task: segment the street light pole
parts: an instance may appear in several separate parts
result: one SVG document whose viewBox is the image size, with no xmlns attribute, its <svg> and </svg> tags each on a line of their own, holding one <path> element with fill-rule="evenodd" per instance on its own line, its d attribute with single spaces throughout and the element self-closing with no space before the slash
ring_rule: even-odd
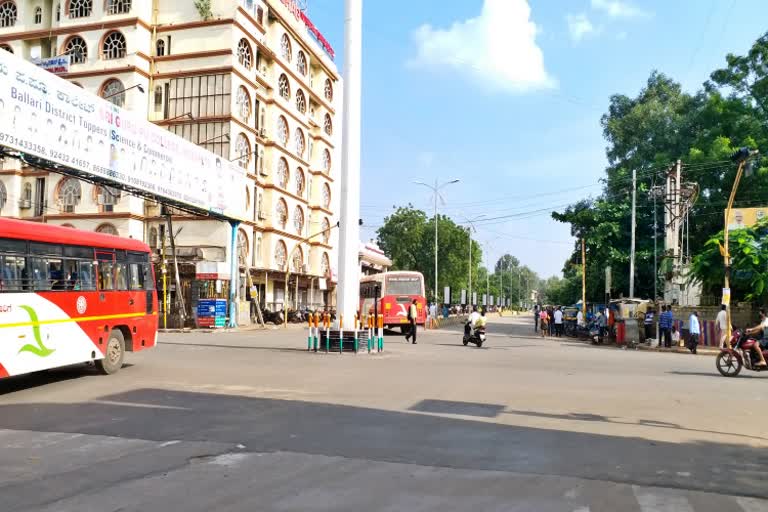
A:
<svg viewBox="0 0 768 512">
<path fill-rule="evenodd" d="M 434 244 L 435 242 L 434 251 L 434 296 L 433 300 L 437 303 L 438 297 L 438 198 L 439 190 L 448 185 L 457 183 L 461 180 L 455 179 L 438 185 L 438 181 L 436 178 L 434 186 L 433 186 L 421 181 L 414 181 L 415 184 L 421 185 L 433 190 L 434 196 L 434 211 L 435 231 Z"/>
</svg>

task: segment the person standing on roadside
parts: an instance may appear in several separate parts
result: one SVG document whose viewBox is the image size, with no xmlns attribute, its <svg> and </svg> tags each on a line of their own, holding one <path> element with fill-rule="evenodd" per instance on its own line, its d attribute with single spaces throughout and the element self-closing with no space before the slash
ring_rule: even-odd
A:
<svg viewBox="0 0 768 512">
<path fill-rule="evenodd" d="M 671 348 L 672 342 L 672 337 L 673 317 L 670 305 L 662 306 L 662 312 L 660 316 L 659 326 L 662 334 L 663 344 L 665 348 Z M 661 347 L 662 340 L 660 340 L 660 345 Z"/>
<path fill-rule="evenodd" d="M 538 332 L 539 326 L 539 318 L 540 308 L 538 304 L 536 304 L 534 308 L 534 332 Z"/>
<path fill-rule="evenodd" d="M 648 341 L 652 339 L 654 318 L 655 316 L 655 310 L 649 309 L 645 314 L 644 320 L 645 336 L 645 340 Z"/>
<path fill-rule="evenodd" d="M 555 329 L 556 337 L 562 337 L 563 331 L 563 313 L 560 306 L 558 306 L 553 315 L 554 317 Z"/>
<path fill-rule="evenodd" d="M 548 314 L 546 310 L 542 308 L 539 314 L 540 320 L 540 329 L 541 337 L 544 338 L 548 331 Z"/>
<path fill-rule="evenodd" d="M 412 343 L 417 344 L 416 340 L 417 334 L 417 328 L 416 324 L 417 314 L 417 301 L 415 298 L 408 309 L 407 319 L 410 325 L 410 330 L 409 328 L 408 333 L 405 337 L 407 343 L 412 336 Z"/>
<path fill-rule="evenodd" d="M 548 334 L 551 338 L 552 337 L 554 333 L 554 311 L 553 306 L 548 306 L 547 309 L 547 318 Z"/>
<path fill-rule="evenodd" d="M 696 354 L 699 341 L 700 331 L 700 323 L 698 314 L 695 310 L 689 317 L 689 334 L 688 347 L 692 354 Z"/>
<path fill-rule="evenodd" d="M 716 317 L 716 321 L 717 339 L 719 340 L 719 344 L 721 348 L 725 348 L 727 344 L 728 340 L 726 340 L 728 324 L 727 317 L 727 306 L 722 303 L 721 308 Z"/>
</svg>

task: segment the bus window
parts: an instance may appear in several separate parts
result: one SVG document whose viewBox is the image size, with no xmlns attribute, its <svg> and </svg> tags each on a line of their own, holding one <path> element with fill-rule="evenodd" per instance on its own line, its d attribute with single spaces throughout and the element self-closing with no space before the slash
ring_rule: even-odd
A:
<svg viewBox="0 0 768 512">
<path fill-rule="evenodd" d="M 78 280 L 78 262 L 71 260 L 63 260 L 63 276 L 66 286 L 66 290 L 74 290 L 76 286 L 77 278 Z"/>
<path fill-rule="evenodd" d="M 100 261 L 98 267 L 98 285 L 99 290 L 114 290 L 114 263 L 107 261 Z"/>
<path fill-rule="evenodd" d="M 143 281 L 147 290 L 155 290 L 155 284 L 153 280 L 152 267 L 151 263 L 143 263 L 142 266 L 142 271 L 144 276 Z"/>
<path fill-rule="evenodd" d="M 422 285 L 420 277 L 388 277 L 386 281 L 386 288 L 385 295 L 422 295 Z"/>
<path fill-rule="evenodd" d="M 144 290 L 145 275 L 143 271 L 142 264 L 138 263 L 130 263 L 130 290 Z"/>
<path fill-rule="evenodd" d="M 115 263 L 115 290 L 128 290 L 128 273 L 127 264 L 122 262 Z"/>
<path fill-rule="evenodd" d="M 89 291 L 96 290 L 96 271 L 94 263 L 90 261 L 79 261 L 79 273 L 75 282 L 75 290 L 85 290 Z"/>
<path fill-rule="evenodd" d="M 24 257 L 20 256 L 5 256 L 0 259 L 0 290 L 7 291 L 20 291 L 25 283 L 23 281 L 26 276 L 26 261 Z"/>
<path fill-rule="evenodd" d="M 32 288 L 35 290 L 41 290 L 43 291 L 51 289 L 51 282 L 48 276 L 48 269 L 47 260 L 40 258 L 30 258 L 30 268 L 32 284 Z"/>
</svg>

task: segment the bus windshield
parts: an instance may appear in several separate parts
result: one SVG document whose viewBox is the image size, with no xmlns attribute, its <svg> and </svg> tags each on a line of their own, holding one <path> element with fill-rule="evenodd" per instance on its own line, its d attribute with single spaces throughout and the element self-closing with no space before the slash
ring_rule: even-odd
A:
<svg viewBox="0 0 768 512">
<path fill-rule="evenodd" d="M 386 295 L 422 295 L 422 285 L 420 277 L 415 276 L 413 277 L 388 277 L 386 283 Z"/>
</svg>

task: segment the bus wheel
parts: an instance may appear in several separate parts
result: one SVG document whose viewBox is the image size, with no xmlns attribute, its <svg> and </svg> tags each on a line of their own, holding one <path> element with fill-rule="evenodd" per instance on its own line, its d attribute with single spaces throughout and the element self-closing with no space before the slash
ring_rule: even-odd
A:
<svg viewBox="0 0 768 512">
<path fill-rule="evenodd" d="M 114 374 L 122 368 L 125 355 L 125 342 L 122 332 L 114 328 L 110 334 L 107 344 L 105 356 L 103 359 L 96 361 L 96 366 L 103 374 L 108 375 Z"/>
</svg>

